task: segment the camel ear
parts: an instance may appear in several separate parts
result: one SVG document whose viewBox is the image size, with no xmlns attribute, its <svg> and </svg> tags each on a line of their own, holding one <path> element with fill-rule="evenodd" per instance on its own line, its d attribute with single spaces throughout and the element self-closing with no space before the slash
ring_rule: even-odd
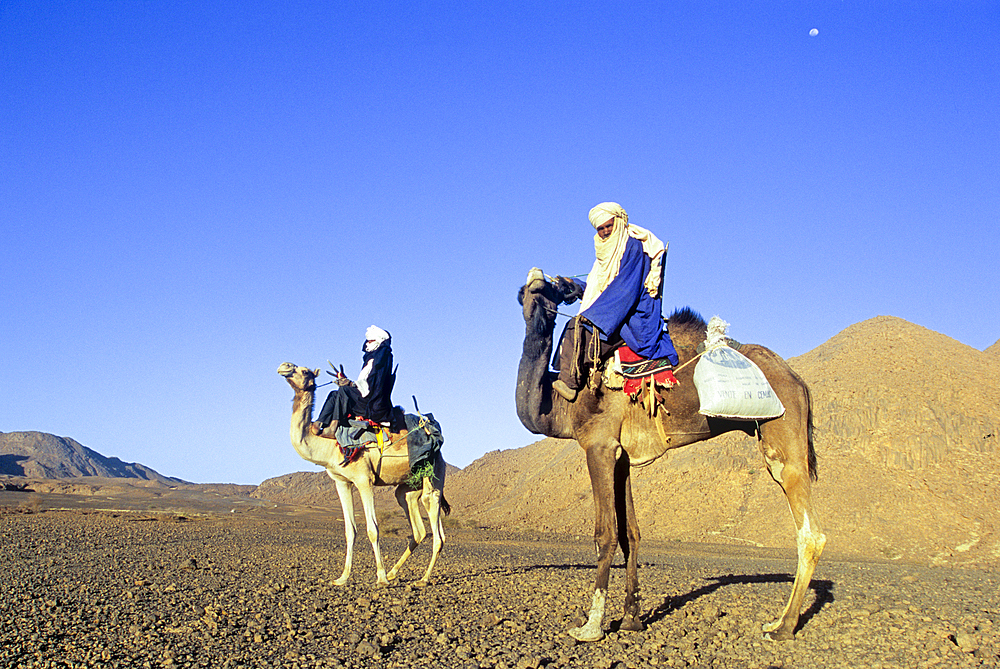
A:
<svg viewBox="0 0 1000 669">
<path fill-rule="evenodd" d="M 519 291 L 518 294 L 518 300 L 519 304 L 523 307 L 523 299 L 526 286 L 522 286 Z"/>
<path fill-rule="evenodd" d="M 321 372 L 321 369 L 319 368 L 315 368 L 317 369 L 313 370 L 314 377 L 319 377 Z"/>
</svg>

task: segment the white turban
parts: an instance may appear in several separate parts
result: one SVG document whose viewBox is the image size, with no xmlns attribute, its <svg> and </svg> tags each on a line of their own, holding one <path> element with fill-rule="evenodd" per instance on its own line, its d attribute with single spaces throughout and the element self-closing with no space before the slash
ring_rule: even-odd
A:
<svg viewBox="0 0 1000 669">
<path fill-rule="evenodd" d="M 628 223 L 628 215 L 617 202 L 604 202 L 593 207 L 588 214 L 588 218 L 595 229 L 613 217 L 614 223 L 612 234 L 603 240 L 598 233 L 594 238 L 596 259 L 587 281 L 587 286 L 581 302 L 581 312 L 588 308 L 599 296 L 618 274 L 622 257 L 629 237 L 636 239 L 642 243 L 644 253 L 651 258 L 651 267 L 644 283 L 646 289 L 653 298 L 659 296 L 662 255 L 667 246 L 648 230 Z"/>
<path fill-rule="evenodd" d="M 619 204 L 612 202 L 606 202 L 597 205 L 589 211 L 588 217 L 592 225 L 595 229 L 613 217 L 621 217 L 627 222 L 627 214 Z"/>
<path fill-rule="evenodd" d="M 372 324 L 366 331 L 366 339 L 365 350 L 370 352 L 376 349 L 385 341 L 390 337 L 389 333 L 382 329 Z"/>
</svg>

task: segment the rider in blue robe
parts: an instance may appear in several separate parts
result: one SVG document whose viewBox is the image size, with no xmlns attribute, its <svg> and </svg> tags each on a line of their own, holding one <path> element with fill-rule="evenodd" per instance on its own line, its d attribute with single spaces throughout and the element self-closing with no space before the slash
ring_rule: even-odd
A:
<svg viewBox="0 0 1000 669">
<path fill-rule="evenodd" d="M 553 388 L 568 401 L 574 401 L 581 379 L 580 371 L 584 363 L 579 356 L 581 348 L 577 343 L 578 325 L 589 331 L 596 327 L 604 347 L 615 347 L 622 341 L 637 354 L 648 359 L 666 359 L 674 366 L 679 361 L 662 318 L 662 302 L 661 291 L 665 245 L 648 230 L 629 224 L 627 213 L 616 203 L 607 202 L 596 206 L 590 212 L 589 218 L 597 233 L 595 237 L 596 260 L 586 282 L 574 280 L 583 290 L 582 306 L 579 316 L 569 322 L 564 330 L 553 365 L 559 372 L 558 380 L 553 383 Z"/>
<path fill-rule="evenodd" d="M 643 252 L 641 242 L 631 237 L 627 241 L 618 274 L 590 306 L 579 315 L 594 324 L 601 332 L 604 340 L 615 339 L 617 334 L 636 353 L 645 358 L 653 359 L 668 358 L 675 366 L 678 362 L 677 354 L 666 330 L 662 315 L 662 298 L 659 294 L 654 298 L 644 288 L 644 281 L 651 268 L 651 259 Z"/>
</svg>

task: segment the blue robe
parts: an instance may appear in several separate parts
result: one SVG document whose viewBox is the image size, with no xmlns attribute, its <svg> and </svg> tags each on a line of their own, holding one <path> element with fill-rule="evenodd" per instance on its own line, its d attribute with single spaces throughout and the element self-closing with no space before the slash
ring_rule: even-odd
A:
<svg viewBox="0 0 1000 669">
<path fill-rule="evenodd" d="M 622 257 L 618 274 L 590 306 L 580 314 L 596 325 L 607 338 L 618 334 L 635 353 L 650 359 L 668 358 L 673 365 L 678 364 L 678 356 L 667 332 L 662 317 L 662 298 L 650 296 L 644 285 L 645 279 L 651 267 L 651 260 L 643 251 L 642 244 L 639 240 L 629 237 Z"/>
</svg>

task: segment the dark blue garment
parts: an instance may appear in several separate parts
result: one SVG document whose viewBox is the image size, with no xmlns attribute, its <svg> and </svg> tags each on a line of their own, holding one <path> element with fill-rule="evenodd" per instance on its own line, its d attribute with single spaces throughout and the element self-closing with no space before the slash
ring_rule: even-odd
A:
<svg viewBox="0 0 1000 669">
<path fill-rule="evenodd" d="M 345 425 L 349 416 L 362 416 L 378 423 L 384 423 L 391 420 L 392 407 L 391 392 L 396 378 L 392 368 L 391 338 L 382 343 L 375 351 L 364 351 L 362 368 L 372 359 L 373 367 L 367 378 L 369 393 L 363 397 L 356 386 L 345 386 L 334 390 L 329 393 L 317 420 L 323 427 L 331 424 Z"/>
<path fill-rule="evenodd" d="M 596 325 L 606 338 L 618 334 L 635 353 L 650 359 L 668 358 L 673 365 L 678 364 L 678 356 L 666 330 L 662 315 L 662 297 L 651 298 L 643 283 L 651 267 L 651 259 L 644 253 L 641 241 L 629 237 L 622 257 L 618 274 L 592 304 L 580 314 Z"/>
<path fill-rule="evenodd" d="M 420 416 L 406 413 L 404 417 L 406 427 L 408 431 L 407 437 L 408 453 L 411 471 L 415 471 L 421 468 L 425 462 L 429 462 L 433 465 L 436 455 L 441 449 L 444 439 L 439 424 L 431 413 Z"/>
<path fill-rule="evenodd" d="M 366 351 L 362 346 L 363 354 L 362 369 L 372 359 L 373 367 L 367 378 L 369 394 L 363 398 L 363 404 L 358 406 L 358 410 L 360 414 L 376 422 L 385 422 L 390 420 L 392 410 L 391 393 L 394 381 L 394 377 L 392 369 L 393 359 L 390 337 L 372 352 Z"/>
</svg>

